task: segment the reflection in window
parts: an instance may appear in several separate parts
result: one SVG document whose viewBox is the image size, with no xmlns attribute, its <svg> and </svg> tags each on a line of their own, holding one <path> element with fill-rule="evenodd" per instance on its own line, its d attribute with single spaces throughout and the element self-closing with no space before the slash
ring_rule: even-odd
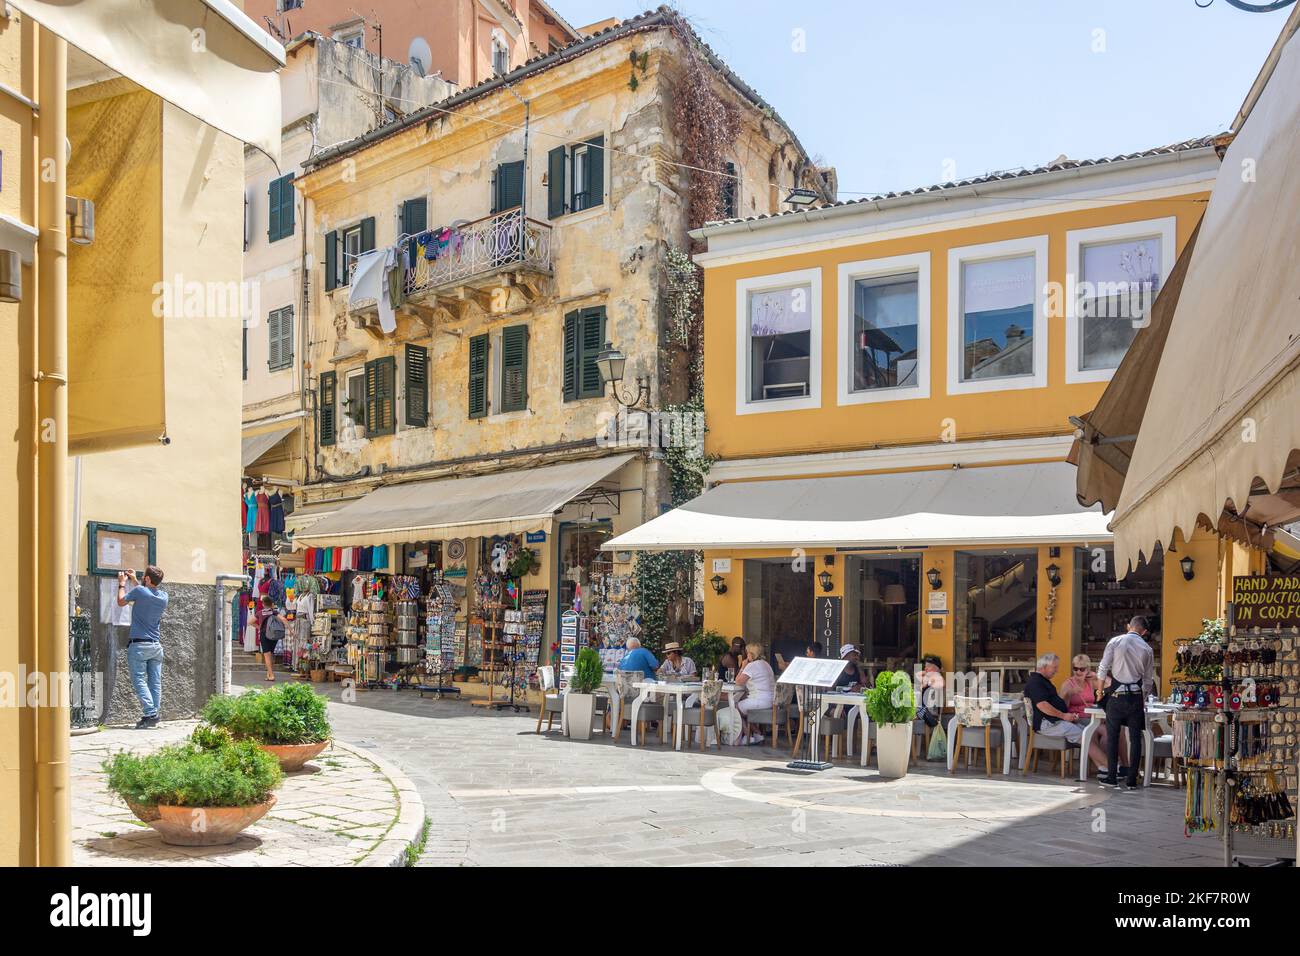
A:
<svg viewBox="0 0 1300 956">
<path fill-rule="evenodd" d="M 808 284 L 789 288 L 751 293 L 749 301 L 750 347 L 750 401 L 756 401 L 807 396 L 810 392 L 811 308 L 811 288 Z"/>
<path fill-rule="evenodd" d="M 901 387 L 915 387 L 918 383 L 918 275 L 913 273 L 856 280 L 854 284 L 854 318 L 852 352 L 853 391 Z"/>
<path fill-rule="evenodd" d="M 958 552 L 955 556 L 955 651 L 959 670 L 971 670 L 977 662 L 993 660 L 1029 661 L 1036 657 L 1037 589 L 1038 566 L 1036 550 L 995 552 Z"/>
<path fill-rule="evenodd" d="M 1035 284 L 1035 258 L 1031 255 L 1005 259 L 965 262 L 961 264 L 961 298 L 963 358 L 962 381 L 993 379 L 1034 374 L 1033 352 Z"/>
<path fill-rule="evenodd" d="M 1078 291 L 1079 365 L 1081 370 L 1112 369 L 1117 367 L 1149 312 L 1151 303 L 1159 290 L 1161 278 L 1161 245 L 1159 236 L 1087 245 L 1082 248 Z"/>
</svg>

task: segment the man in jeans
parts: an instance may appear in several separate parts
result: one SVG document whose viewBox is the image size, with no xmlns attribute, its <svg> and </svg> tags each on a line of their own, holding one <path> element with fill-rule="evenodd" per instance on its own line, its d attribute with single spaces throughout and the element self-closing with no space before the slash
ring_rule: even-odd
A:
<svg viewBox="0 0 1300 956">
<path fill-rule="evenodd" d="M 1118 779 L 1118 754 L 1121 729 L 1127 727 L 1130 741 L 1130 756 L 1126 784 L 1128 790 L 1136 790 L 1138 769 L 1142 759 L 1143 736 L 1145 729 L 1145 699 L 1154 687 L 1154 654 L 1146 639 L 1149 632 L 1149 621 L 1141 615 L 1132 618 L 1125 634 L 1114 637 L 1107 643 L 1097 676 L 1108 691 L 1106 700 L 1107 746 L 1108 767 L 1106 774 L 1098 780 L 1102 786 L 1124 790 Z"/>
<path fill-rule="evenodd" d="M 168 603 L 168 594 L 160 589 L 164 574 L 158 567 L 150 565 L 145 570 L 141 585 L 135 586 L 136 576 L 134 570 L 119 573 L 117 604 L 121 606 L 133 605 L 127 657 L 133 685 L 143 711 L 142 719 L 136 724 L 136 729 L 150 729 L 156 727 L 160 720 L 162 664 L 164 656 L 160 638 L 160 623 Z"/>
</svg>

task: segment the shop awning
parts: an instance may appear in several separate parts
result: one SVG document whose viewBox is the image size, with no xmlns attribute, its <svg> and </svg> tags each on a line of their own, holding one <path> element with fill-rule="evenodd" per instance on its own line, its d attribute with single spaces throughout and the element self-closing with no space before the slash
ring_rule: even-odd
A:
<svg viewBox="0 0 1300 956">
<path fill-rule="evenodd" d="M 281 136 L 281 100 L 277 71 L 285 62 L 284 48 L 228 0 L 9 0 L 9 4 L 109 69 L 214 127 L 264 151 L 278 162 Z"/>
<path fill-rule="evenodd" d="M 241 465 L 245 468 L 257 461 L 298 427 L 294 424 L 264 433 L 242 437 L 241 460 Z"/>
<path fill-rule="evenodd" d="M 382 486 L 339 510 L 295 536 L 295 546 L 350 546 L 395 544 L 450 537 L 478 537 L 548 528 L 552 517 L 572 499 L 613 474 L 635 456 L 624 454 L 609 457 L 480 475 Z"/>
<path fill-rule="evenodd" d="M 782 480 L 738 481 L 717 486 L 690 502 L 602 545 L 607 550 L 660 550 L 742 548 L 877 547 L 1108 542 L 1107 517 L 1099 508 L 1085 509 L 1077 503 L 1074 492 L 1075 470 L 1067 461 L 933 471 Z"/>
<path fill-rule="evenodd" d="M 1117 567 L 1137 564 L 1139 554 L 1151 555 L 1158 543 L 1167 547 L 1177 529 L 1190 538 L 1199 519 L 1215 526 L 1226 509 L 1250 520 L 1250 498 L 1297 484 L 1292 473 L 1300 446 L 1300 248 L 1295 235 L 1300 217 L 1300 99 L 1300 40 L 1292 36 L 1283 48 L 1272 75 L 1226 153 L 1206 211 L 1155 378 L 1113 522 Z"/>
<path fill-rule="evenodd" d="M 297 506 L 293 512 L 285 515 L 285 531 L 296 535 L 319 522 L 323 518 L 333 514 L 351 502 L 345 502 L 332 501 Z"/>
</svg>

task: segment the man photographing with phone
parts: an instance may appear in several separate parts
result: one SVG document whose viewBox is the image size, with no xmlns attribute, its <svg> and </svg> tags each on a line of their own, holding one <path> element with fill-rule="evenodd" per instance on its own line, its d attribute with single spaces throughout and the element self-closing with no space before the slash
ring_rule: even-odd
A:
<svg viewBox="0 0 1300 956">
<path fill-rule="evenodd" d="M 164 655 L 161 643 L 160 624 L 168 603 L 168 594 L 160 589 L 164 574 L 159 567 L 151 565 L 144 570 L 141 584 L 136 585 L 136 573 L 132 568 L 118 573 L 117 606 L 132 605 L 132 610 L 127 657 L 133 687 L 142 707 L 142 717 L 135 729 L 150 729 L 157 726 L 160 720 L 162 667 Z"/>
</svg>

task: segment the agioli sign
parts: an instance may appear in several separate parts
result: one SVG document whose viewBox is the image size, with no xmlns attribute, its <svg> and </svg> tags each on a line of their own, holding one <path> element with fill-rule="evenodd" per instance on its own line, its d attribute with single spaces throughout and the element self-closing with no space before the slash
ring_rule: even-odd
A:
<svg viewBox="0 0 1300 956">
<path fill-rule="evenodd" d="M 1234 610 L 1233 622 L 1237 628 L 1259 627 L 1268 629 L 1300 625 L 1300 575 L 1276 575 L 1234 576 L 1233 606 Z"/>
</svg>

